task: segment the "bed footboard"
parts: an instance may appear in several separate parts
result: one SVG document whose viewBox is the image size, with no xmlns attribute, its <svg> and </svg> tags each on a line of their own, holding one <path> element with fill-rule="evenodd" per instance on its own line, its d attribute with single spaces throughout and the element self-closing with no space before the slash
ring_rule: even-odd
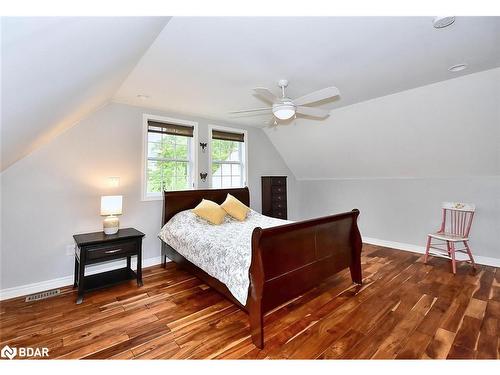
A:
<svg viewBox="0 0 500 375">
<path fill-rule="evenodd" d="M 361 251 L 362 243 L 357 224 L 359 210 L 355 209 L 350 212 L 264 229 L 260 228 L 255 228 L 252 235 L 252 261 L 250 269 L 250 287 L 247 305 L 250 317 L 252 340 L 257 347 L 263 348 L 263 317 L 264 313 L 301 294 L 317 285 L 327 278 L 349 266 L 353 283 L 361 284 L 362 280 L 361 269 Z"/>
</svg>

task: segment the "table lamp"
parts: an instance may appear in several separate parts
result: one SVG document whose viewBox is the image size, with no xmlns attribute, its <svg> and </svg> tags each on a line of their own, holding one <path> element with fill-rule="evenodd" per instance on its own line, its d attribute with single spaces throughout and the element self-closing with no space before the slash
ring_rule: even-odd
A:
<svg viewBox="0 0 500 375">
<path fill-rule="evenodd" d="M 122 195 L 117 195 L 115 196 L 101 196 L 101 216 L 107 216 L 103 222 L 103 229 L 105 234 L 109 235 L 117 233 L 119 229 L 119 219 L 115 215 L 122 215 Z"/>
</svg>

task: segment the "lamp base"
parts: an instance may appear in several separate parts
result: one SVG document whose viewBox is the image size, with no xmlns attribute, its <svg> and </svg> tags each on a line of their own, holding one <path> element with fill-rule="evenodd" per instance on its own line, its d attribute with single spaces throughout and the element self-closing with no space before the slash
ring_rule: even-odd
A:
<svg viewBox="0 0 500 375">
<path fill-rule="evenodd" d="M 119 228 L 119 221 L 118 217 L 111 215 L 107 217 L 106 217 L 103 222 L 103 230 L 106 235 L 116 234 L 118 232 Z"/>
</svg>

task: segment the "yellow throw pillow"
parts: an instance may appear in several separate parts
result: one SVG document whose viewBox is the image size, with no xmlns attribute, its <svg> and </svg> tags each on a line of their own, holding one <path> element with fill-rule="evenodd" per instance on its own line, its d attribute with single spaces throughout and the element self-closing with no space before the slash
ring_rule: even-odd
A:
<svg viewBox="0 0 500 375">
<path fill-rule="evenodd" d="M 250 209 L 240 201 L 232 195 L 228 194 L 225 201 L 221 204 L 222 209 L 234 218 L 240 221 L 245 220 L 248 213 Z"/>
<path fill-rule="evenodd" d="M 221 206 L 214 202 L 209 200 L 204 199 L 191 211 L 198 216 L 202 218 L 215 225 L 218 225 L 222 223 L 227 212 L 221 208 Z"/>
</svg>

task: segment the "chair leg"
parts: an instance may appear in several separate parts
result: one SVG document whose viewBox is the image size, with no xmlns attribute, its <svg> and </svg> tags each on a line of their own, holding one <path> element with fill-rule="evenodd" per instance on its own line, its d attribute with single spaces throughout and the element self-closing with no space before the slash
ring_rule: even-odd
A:
<svg viewBox="0 0 500 375">
<path fill-rule="evenodd" d="M 449 253 L 451 257 L 452 267 L 453 274 L 456 274 L 456 266 L 455 251 L 454 244 L 447 241 L 447 248 Z"/>
<path fill-rule="evenodd" d="M 474 259 L 472 255 L 472 253 L 468 244 L 468 241 L 463 241 L 464 244 L 470 259 L 474 270 L 475 268 L 476 270 L 476 265 Z"/>
<path fill-rule="evenodd" d="M 430 248 L 431 242 L 431 238 L 432 237 L 428 236 L 427 244 L 426 246 L 426 250 L 424 258 L 424 264 L 426 264 L 428 260 Z"/>
</svg>

